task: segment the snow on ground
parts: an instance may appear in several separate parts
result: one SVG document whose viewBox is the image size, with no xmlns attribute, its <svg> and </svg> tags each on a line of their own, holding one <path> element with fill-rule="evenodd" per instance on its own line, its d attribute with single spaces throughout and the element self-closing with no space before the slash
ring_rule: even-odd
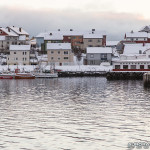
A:
<svg viewBox="0 0 150 150">
<path fill-rule="evenodd" d="M 96 65 L 98 66 L 94 65 L 75 65 L 73 66 L 55 66 L 55 70 L 56 69 L 64 71 L 84 71 L 82 72 L 87 71 L 110 71 L 112 70 L 112 66 L 105 66 L 99 65 L 101 66 Z M 33 70 L 39 66 L 31 65 L 17 65 L 19 66 L 13 65 L 0 65 L 0 72 L 7 71 L 9 67 L 10 71 L 15 71 L 16 68 L 17 70 L 17 66 L 19 70 L 20 68 L 20 71 L 24 71 L 29 72 L 35 71 Z M 50 70 L 51 66 L 49 65 L 45 66 L 40 67 L 46 70 Z"/>
</svg>

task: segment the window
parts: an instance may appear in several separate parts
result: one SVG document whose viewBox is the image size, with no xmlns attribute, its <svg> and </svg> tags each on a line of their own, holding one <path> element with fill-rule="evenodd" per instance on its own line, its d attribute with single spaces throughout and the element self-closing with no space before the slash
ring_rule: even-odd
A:
<svg viewBox="0 0 150 150">
<path fill-rule="evenodd" d="M 51 54 L 55 53 L 53 52 L 55 51 L 51 51 Z"/>
<path fill-rule="evenodd" d="M 94 58 L 94 55 L 92 54 L 90 54 L 90 58 Z"/>
<path fill-rule="evenodd" d="M 60 60 L 60 58 L 57 59 Z"/>
<path fill-rule="evenodd" d="M 68 54 L 68 51 L 64 51 L 64 54 Z"/>
<path fill-rule="evenodd" d="M 68 57 L 64 57 L 65 60 L 69 58 Z"/>
<path fill-rule="evenodd" d="M 123 65 L 123 69 L 128 69 L 128 65 Z"/>
<path fill-rule="evenodd" d="M 93 45 L 88 45 L 88 47 L 93 47 Z"/>
<path fill-rule="evenodd" d="M 99 40 L 98 38 L 98 42 L 101 42 L 100 38 Z"/>
<path fill-rule="evenodd" d="M 89 38 L 88 42 L 92 42 L 91 38 L 90 40 Z"/>
<path fill-rule="evenodd" d="M 24 56 L 24 51 L 23 54 Z"/>
<path fill-rule="evenodd" d="M 28 52 L 25 52 L 25 56 L 27 53 Z"/>
<path fill-rule="evenodd" d="M 150 65 L 148 65 L 148 69 L 150 69 Z"/>
<path fill-rule="evenodd" d="M 107 60 L 107 54 L 101 54 L 101 60 Z"/>
<path fill-rule="evenodd" d="M 136 69 L 136 65 L 131 65 L 131 69 Z"/>
<path fill-rule="evenodd" d="M 51 61 L 52 60 L 55 58 L 51 57 Z"/>
<path fill-rule="evenodd" d="M 115 65 L 115 69 L 120 69 L 120 65 Z"/>
<path fill-rule="evenodd" d="M 139 54 L 142 54 L 142 50 L 139 50 Z"/>
<path fill-rule="evenodd" d="M 18 60 L 18 58 L 15 59 Z"/>
<path fill-rule="evenodd" d="M 16 54 L 16 52 L 13 53 Z"/>
<path fill-rule="evenodd" d="M 144 69 L 144 65 L 140 65 L 140 69 Z"/>
<path fill-rule="evenodd" d="M 58 51 L 58 54 L 60 54 L 60 51 Z"/>
</svg>

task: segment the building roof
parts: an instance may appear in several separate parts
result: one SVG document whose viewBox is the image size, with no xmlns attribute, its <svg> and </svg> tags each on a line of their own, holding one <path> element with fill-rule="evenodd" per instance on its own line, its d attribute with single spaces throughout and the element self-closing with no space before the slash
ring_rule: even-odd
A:
<svg viewBox="0 0 150 150">
<path fill-rule="evenodd" d="M 47 50 L 56 50 L 65 49 L 63 50 L 67 49 L 65 50 L 71 50 L 71 44 L 69 43 L 47 43 Z"/>
<path fill-rule="evenodd" d="M 9 28 L 17 34 L 20 35 L 29 35 L 23 28 L 19 27 L 12 26 L 10 27 L 6 27 Z"/>
<path fill-rule="evenodd" d="M 103 35 L 106 35 L 106 32 L 104 31 L 79 31 L 69 30 L 63 31 L 59 30 L 61 31 L 51 31 L 40 33 L 36 36 L 36 38 L 43 37 L 44 37 L 45 40 L 47 35 L 48 37 L 50 34 L 55 36 L 55 35 L 61 39 L 62 39 L 63 36 L 89 36 L 94 37 L 94 36 L 99 38 L 100 35 L 101 39 Z"/>
<path fill-rule="evenodd" d="M 12 51 L 10 50 L 15 51 L 29 51 L 30 49 L 30 45 L 10 45 L 9 50 Z"/>
<path fill-rule="evenodd" d="M 143 47 L 143 43 L 138 43 L 140 44 L 125 44 L 124 50 L 123 54 L 127 55 L 128 54 L 139 54 L 140 49 L 142 53 L 145 53 L 143 52 L 150 48 L 150 44 L 146 43 L 145 43 Z"/>
<path fill-rule="evenodd" d="M 83 35 L 84 40 L 85 39 L 90 39 L 88 38 L 92 39 L 90 38 L 95 39 L 99 39 L 103 38 L 103 35 L 101 34 L 96 34 L 88 33 L 87 35 L 87 33 Z"/>
<path fill-rule="evenodd" d="M 143 38 L 147 38 L 148 37 L 148 33 L 144 32 L 130 32 L 126 33 L 126 38 L 138 38 L 142 37 Z"/>
<path fill-rule="evenodd" d="M 87 47 L 87 53 L 112 53 L 112 48 L 108 47 Z"/>
<path fill-rule="evenodd" d="M 16 36 L 17 38 L 18 35 L 12 31 L 10 30 L 7 29 L 9 28 L 0 28 L 0 29 L 6 33 L 7 34 L 9 35 L 7 36 Z"/>
</svg>

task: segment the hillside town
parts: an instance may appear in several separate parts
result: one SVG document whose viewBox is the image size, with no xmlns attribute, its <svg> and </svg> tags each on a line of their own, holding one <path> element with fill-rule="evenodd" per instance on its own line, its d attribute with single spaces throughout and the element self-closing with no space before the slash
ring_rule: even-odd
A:
<svg viewBox="0 0 150 150">
<path fill-rule="evenodd" d="M 10 68 L 13 69 L 19 66 L 24 69 L 28 71 L 33 70 L 38 67 L 50 68 L 51 65 L 57 69 L 65 71 L 113 71 L 150 71 L 150 26 L 145 26 L 138 31 L 133 31 L 124 33 L 124 38 L 119 41 L 108 41 L 106 36 L 110 36 L 104 31 L 99 31 L 95 29 L 91 29 L 90 31 L 76 31 L 72 29 L 66 31 L 59 29 L 56 31 L 52 31 L 40 33 L 34 37 L 30 38 L 30 34 L 21 27 L 10 26 L 6 27 L 0 27 L 0 71 Z"/>
</svg>

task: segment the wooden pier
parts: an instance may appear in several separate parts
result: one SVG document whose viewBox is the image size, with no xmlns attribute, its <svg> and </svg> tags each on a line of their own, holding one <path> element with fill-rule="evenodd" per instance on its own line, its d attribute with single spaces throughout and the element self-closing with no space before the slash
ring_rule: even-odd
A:
<svg viewBox="0 0 150 150">
<path fill-rule="evenodd" d="M 106 78 L 109 80 L 142 80 L 143 78 L 143 76 L 145 72 L 131 72 L 133 71 L 129 72 L 119 72 L 115 71 L 117 72 L 113 71 L 111 72 L 107 72 Z"/>
</svg>

